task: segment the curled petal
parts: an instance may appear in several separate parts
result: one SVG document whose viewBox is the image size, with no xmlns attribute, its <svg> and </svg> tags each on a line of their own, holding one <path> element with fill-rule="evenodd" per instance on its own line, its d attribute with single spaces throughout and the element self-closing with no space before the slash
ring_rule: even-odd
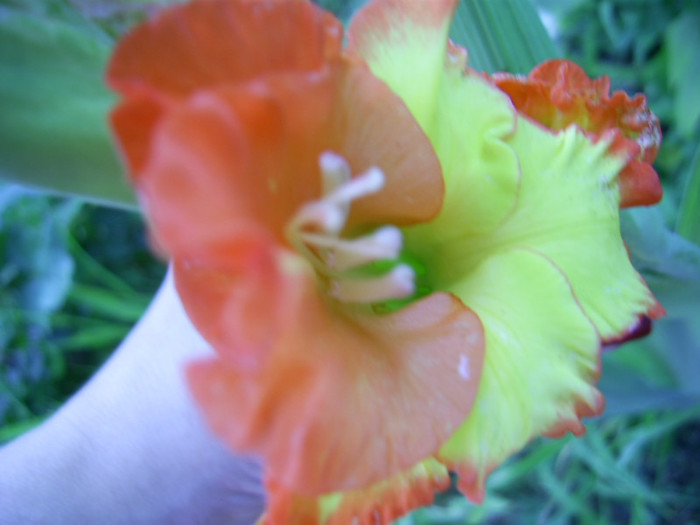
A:
<svg viewBox="0 0 700 525">
<path fill-rule="evenodd" d="M 269 504 L 267 514 L 260 520 L 259 525 L 270 525 L 282 523 L 289 525 L 388 525 L 398 518 L 416 508 L 433 502 L 435 492 L 446 490 L 450 484 L 450 479 L 447 469 L 434 459 L 427 459 L 407 470 L 368 487 L 346 492 L 313 497 L 296 494 L 271 481 L 267 484 Z"/>
<path fill-rule="evenodd" d="M 388 84 L 407 104 L 423 128 L 430 134 L 434 127 L 433 116 L 446 58 L 447 36 L 451 20 L 459 0 L 380 0 L 371 2 L 357 12 L 348 27 L 348 52 L 366 61 L 374 73 Z"/>
<path fill-rule="evenodd" d="M 229 238 L 240 222 L 254 222 L 264 227 L 281 243 L 286 242 L 284 235 L 286 224 L 303 204 L 321 197 L 318 157 L 324 150 L 338 151 L 349 159 L 353 168 L 380 167 L 386 175 L 386 185 L 380 193 L 353 206 L 350 224 L 369 225 L 385 223 L 405 224 L 428 219 L 440 209 L 444 193 L 440 165 L 430 144 L 401 101 L 362 66 L 338 65 L 325 73 L 309 76 L 284 76 L 263 84 L 245 84 L 202 93 L 172 110 L 163 118 L 151 140 L 150 158 L 136 180 L 139 193 L 153 223 L 159 240 L 172 255 L 185 256 Z M 129 110 L 132 104 L 125 104 L 118 115 L 135 116 Z M 122 124 L 138 130 L 142 120 Z M 134 150 L 134 160 L 141 163 L 140 151 Z M 399 137 L 394 133 L 395 125 L 404 131 Z M 131 141 L 123 141 L 128 150 Z"/>
<path fill-rule="evenodd" d="M 635 159 L 631 159 L 622 170 L 619 176 L 619 184 L 621 199 L 620 204 L 621 208 L 625 208 L 637 206 L 648 206 L 660 202 L 663 196 L 663 188 L 660 183 L 658 175 L 651 165 Z"/>
<path fill-rule="evenodd" d="M 150 156 L 151 151 L 153 130 L 163 113 L 163 109 L 149 97 L 135 97 L 119 105 L 111 114 L 111 124 L 127 168 L 135 180 L 145 167 Z"/>
<path fill-rule="evenodd" d="M 176 257 L 189 257 L 237 235 L 240 224 L 256 224 L 281 243 L 285 225 L 301 204 L 320 195 L 320 183 L 313 149 L 320 149 L 313 134 L 325 120 L 324 112 L 331 102 L 328 82 L 307 82 L 294 77 L 285 83 L 286 93 L 277 85 L 277 90 L 262 86 L 252 89 L 248 86 L 234 87 L 200 94 L 169 112 L 163 119 L 153 137 L 149 162 L 137 179 L 137 189 L 159 241 L 170 254 Z M 288 114 L 289 105 L 294 104 L 300 113 Z M 315 95 L 311 98 L 301 94 L 301 90 Z"/>
<path fill-rule="evenodd" d="M 423 1 L 419 0 L 378 0 L 361 9 L 351 23 L 348 31 L 349 49 L 366 60 L 373 72 L 384 81 L 404 100 L 431 141 L 441 162 L 446 185 L 450 187 L 438 221 L 440 225 L 430 229 L 430 241 L 440 242 L 460 231 L 489 231 L 502 222 L 514 206 L 520 177 L 516 155 L 506 143 L 506 139 L 515 129 L 515 112 L 508 98 L 471 72 L 463 70 L 467 53 L 453 45 L 449 45 L 447 36 L 452 15 L 457 4 L 454 0 Z"/>
<path fill-rule="evenodd" d="M 621 181 L 621 206 L 649 205 L 658 202 L 662 196 L 662 189 L 658 176 L 651 166 L 656 157 L 661 141 L 661 131 L 658 119 L 648 108 L 646 98 L 641 94 L 631 98 L 622 91 L 610 92 L 610 82 L 608 76 L 593 80 L 588 77 L 582 68 L 569 60 L 552 60 L 539 65 L 526 77 L 500 73 L 494 75 L 492 79 L 497 86 L 510 96 L 518 111 L 549 129 L 557 131 L 574 124 L 594 137 L 606 136 L 606 140 L 610 140 L 610 132 L 619 134 L 612 142 L 612 149 L 626 160 Z"/>
<path fill-rule="evenodd" d="M 352 313 L 339 311 L 335 305 L 326 303 L 316 292 L 312 277 L 306 266 L 293 267 L 286 261 L 282 267 L 293 313 L 275 336 L 275 342 L 261 367 L 253 375 L 226 356 L 238 349 L 227 347 L 220 351 L 221 359 L 193 364 L 188 370 L 189 383 L 213 430 L 237 449 L 260 454 L 265 460 L 268 474 L 281 484 L 307 496 L 366 486 L 396 474 L 435 452 L 468 414 L 478 386 L 483 355 L 483 335 L 479 319 L 450 294 L 434 294 L 395 313 L 381 316 L 360 311 Z M 178 286 L 185 305 L 206 304 L 206 298 L 216 294 L 228 294 L 232 301 L 238 300 L 235 283 L 212 271 L 205 279 L 200 272 L 196 286 Z M 240 322 L 226 315 L 226 308 L 209 311 L 222 324 Z M 185 270 L 176 275 L 179 284 L 192 278 Z M 208 282 L 217 290 L 205 290 Z M 193 320 L 198 317 L 187 308 Z"/>
<path fill-rule="evenodd" d="M 441 289 L 450 289 L 451 284 L 492 254 L 518 247 L 537 250 L 554 262 L 564 273 L 585 313 L 592 321 L 603 339 L 613 338 L 625 332 L 635 323 L 639 315 L 646 314 L 654 307 L 655 300 L 641 278 L 632 266 L 620 234 L 619 217 L 619 193 L 616 176 L 624 161 L 609 152 L 609 145 L 603 142 L 594 143 L 574 126 L 554 135 L 525 119 L 521 119 L 516 132 L 508 142 L 519 155 L 522 177 L 517 205 L 506 221 L 489 235 L 471 236 L 462 243 L 443 247 L 443 256 L 451 263 L 435 270 L 435 278 Z"/>
<path fill-rule="evenodd" d="M 276 333 L 284 330 L 293 319 L 295 306 L 290 289 L 290 284 L 277 264 L 274 241 L 258 228 L 251 227 L 246 230 L 242 228 L 235 237 L 196 258 L 183 260 L 177 259 L 173 263 L 176 286 L 190 319 L 202 335 L 220 354 L 224 359 L 240 369 L 252 373 L 262 368 L 274 346 Z"/>
<path fill-rule="evenodd" d="M 195 94 L 270 76 L 288 75 L 308 78 L 324 68 L 328 58 L 340 56 L 342 29 L 338 21 L 309 2 L 294 0 L 283 2 L 268 0 L 244 0 L 233 2 L 222 0 L 211 0 L 206 2 L 194 2 L 164 10 L 148 22 L 139 26 L 119 43 L 110 62 L 107 73 L 107 83 L 126 98 L 112 113 L 112 124 L 131 176 L 135 179 L 146 166 L 151 154 L 152 135 L 161 117 L 168 114 L 173 105 Z"/>
<path fill-rule="evenodd" d="M 607 350 L 615 347 L 620 344 L 640 338 L 644 337 L 650 334 L 652 330 L 652 317 L 645 315 L 640 315 L 635 324 L 631 325 L 626 331 L 614 337 L 603 341 L 604 349 Z"/>
<path fill-rule="evenodd" d="M 340 55 L 342 39 L 342 27 L 336 19 L 310 2 L 299 0 L 278 1 L 274 0 L 211 0 L 190 3 L 171 9 L 165 9 L 150 21 L 139 26 L 121 41 L 110 63 L 107 73 L 107 80 L 111 87 L 126 96 L 144 92 L 162 101 L 185 97 L 203 89 L 209 89 L 225 84 L 245 82 L 271 74 L 311 72 L 320 69 L 328 58 Z"/>
<path fill-rule="evenodd" d="M 585 430 L 578 418 L 602 412 L 603 398 L 593 385 L 598 378 L 600 345 L 597 332 L 576 301 L 569 284 L 557 267 L 539 253 L 523 250 L 512 250 L 491 256 L 465 278 L 453 286 L 453 291 L 475 309 L 484 324 L 488 349 L 479 393 L 472 412 L 461 427 L 440 451 L 438 458 L 460 475 L 459 488 L 473 501 L 479 502 L 483 499 L 485 478 L 491 470 L 537 435 L 561 433 L 567 429 L 579 434 Z"/>
<path fill-rule="evenodd" d="M 342 109 L 333 116 L 333 133 L 338 143 L 332 147 L 350 160 L 354 173 L 360 173 L 373 166 L 379 167 L 385 174 L 386 184 L 380 193 L 360 200 L 353 204 L 349 224 L 361 224 L 369 218 L 377 224 L 389 223 L 405 225 L 428 220 L 436 216 L 443 205 L 444 185 L 440 163 L 430 142 L 404 102 L 385 84 L 364 67 L 348 67 L 340 74 L 337 107 Z"/>
</svg>

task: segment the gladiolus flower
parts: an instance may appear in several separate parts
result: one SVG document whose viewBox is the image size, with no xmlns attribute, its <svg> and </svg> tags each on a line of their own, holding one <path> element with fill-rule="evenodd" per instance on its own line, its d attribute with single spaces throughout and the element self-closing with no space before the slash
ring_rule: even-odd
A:
<svg viewBox="0 0 700 525">
<path fill-rule="evenodd" d="M 620 174 L 629 160 L 606 133 L 596 137 L 575 126 L 549 131 L 517 111 L 510 97 L 494 83 L 466 67 L 466 52 L 448 42 L 447 31 L 457 0 L 376 0 L 358 13 L 348 31 L 348 48 L 343 50 L 340 22 L 305 0 L 209 0 L 172 7 L 133 31 L 119 44 L 108 71 L 108 83 L 124 97 L 111 117 L 115 133 L 150 222 L 155 243 L 172 259 L 178 292 L 193 323 L 217 351 L 217 359 L 192 364 L 187 371 L 192 392 L 212 429 L 236 450 L 264 458 L 270 500 L 263 523 L 315 524 L 386 523 L 424 503 L 449 485 L 449 469 L 459 473 L 461 490 L 475 501 L 482 500 L 487 473 L 536 435 L 584 431 L 579 417 L 600 413 L 604 400 L 596 388 L 601 343 L 627 333 L 656 303 L 629 261 L 619 232 Z"/>
</svg>

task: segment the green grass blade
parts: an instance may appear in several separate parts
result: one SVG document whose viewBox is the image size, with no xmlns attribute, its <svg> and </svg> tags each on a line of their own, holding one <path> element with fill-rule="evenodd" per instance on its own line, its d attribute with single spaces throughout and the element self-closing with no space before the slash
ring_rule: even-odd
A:
<svg viewBox="0 0 700 525">
<path fill-rule="evenodd" d="M 74 334 L 59 341 L 59 345 L 63 351 L 97 351 L 109 347 L 116 347 L 119 343 L 126 335 L 129 328 L 129 324 L 104 323 L 104 324 L 87 328 L 82 328 Z"/>
<path fill-rule="evenodd" d="M 68 236 L 68 245 L 75 260 L 87 276 L 94 278 L 118 294 L 130 296 L 132 295 L 137 296 L 138 292 L 121 278 L 116 274 L 110 271 L 93 258 L 77 241 L 74 236 Z"/>
<path fill-rule="evenodd" d="M 468 49 L 471 67 L 487 72 L 506 71 L 517 73 L 527 73 L 536 65 L 546 60 L 561 56 L 545 28 L 533 3 L 529 0 L 463 0 L 458 6 L 451 32 L 451 38 Z"/>
<path fill-rule="evenodd" d="M 121 297 L 110 291 L 81 284 L 75 283 L 71 289 L 68 296 L 69 304 L 77 306 L 94 315 L 104 316 L 109 319 L 131 323 L 138 321 L 148 305 L 148 300 L 139 301 L 132 297 L 126 298 Z"/>
</svg>

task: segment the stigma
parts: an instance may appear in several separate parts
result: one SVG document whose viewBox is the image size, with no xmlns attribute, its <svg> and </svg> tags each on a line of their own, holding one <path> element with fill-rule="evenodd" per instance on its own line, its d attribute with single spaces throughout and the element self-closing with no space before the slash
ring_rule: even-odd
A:
<svg viewBox="0 0 700 525">
<path fill-rule="evenodd" d="M 369 233 L 353 238 L 343 236 L 353 201 L 377 193 L 385 186 L 386 178 L 383 171 L 377 167 L 371 167 L 364 172 L 353 177 L 351 169 L 345 157 L 332 152 L 323 152 L 318 159 L 322 181 L 322 195 L 320 199 L 303 204 L 287 225 L 286 236 L 292 247 L 312 265 L 321 281 L 325 283 L 330 296 L 343 303 L 373 303 L 409 297 L 415 293 L 415 273 L 408 264 L 398 263 L 384 273 L 368 275 L 361 268 L 379 261 L 395 261 L 400 255 L 403 244 L 402 232 L 397 227 L 390 225 L 380 227 Z"/>
</svg>

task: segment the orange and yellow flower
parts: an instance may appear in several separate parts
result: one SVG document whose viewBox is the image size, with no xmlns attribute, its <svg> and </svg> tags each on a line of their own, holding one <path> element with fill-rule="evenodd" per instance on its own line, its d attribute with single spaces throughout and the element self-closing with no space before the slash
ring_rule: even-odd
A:
<svg viewBox="0 0 700 525">
<path fill-rule="evenodd" d="M 621 196 L 621 207 L 657 204 L 662 199 L 662 188 L 652 164 L 656 158 L 661 141 L 661 128 L 657 117 L 648 109 L 645 96 L 639 94 L 632 98 L 622 91 L 617 91 L 610 95 L 610 80 L 606 76 L 592 81 L 579 65 L 565 60 L 550 60 L 537 67 L 526 77 L 499 72 L 493 76 L 494 83 L 510 96 L 519 112 L 553 130 L 561 130 L 575 124 L 593 138 L 601 137 L 611 143 L 611 147 L 627 157 L 627 162 L 618 177 Z"/>
<path fill-rule="evenodd" d="M 619 231 L 620 192 L 626 205 L 648 200 L 656 179 L 626 184 L 640 177 L 630 164 L 651 162 L 644 131 L 631 126 L 638 105 L 589 128 L 584 114 L 599 114 L 577 98 L 575 118 L 533 115 L 500 77 L 486 78 L 466 66 L 466 51 L 448 42 L 447 31 L 457 0 L 376 0 L 358 13 L 348 29 L 348 47 L 343 49 L 341 23 L 306 0 L 203 0 L 167 9 L 129 34 L 119 45 L 108 70 L 108 83 L 123 96 L 112 116 L 113 129 L 150 222 L 154 241 L 172 260 L 178 292 L 193 323 L 218 353 L 216 359 L 192 364 L 187 371 L 191 389 L 211 428 L 234 449 L 263 457 L 270 497 L 264 523 L 320 524 L 385 523 L 424 503 L 449 484 L 449 470 L 459 473 L 461 491 L 480 502 L 487 473 L 536 435 L 584 431 L 579 417 L 600 413 L 604 400 L 596 388 L 601 344 L 632 332 L 639 318 L 656 312 L 655 300 L 629 262 Z M 537 105 L 549 108 L 568 90 L 565 82 Z M 614 97 L 600 101 L 605 115 L 619 104 Z"/>
</svg>

